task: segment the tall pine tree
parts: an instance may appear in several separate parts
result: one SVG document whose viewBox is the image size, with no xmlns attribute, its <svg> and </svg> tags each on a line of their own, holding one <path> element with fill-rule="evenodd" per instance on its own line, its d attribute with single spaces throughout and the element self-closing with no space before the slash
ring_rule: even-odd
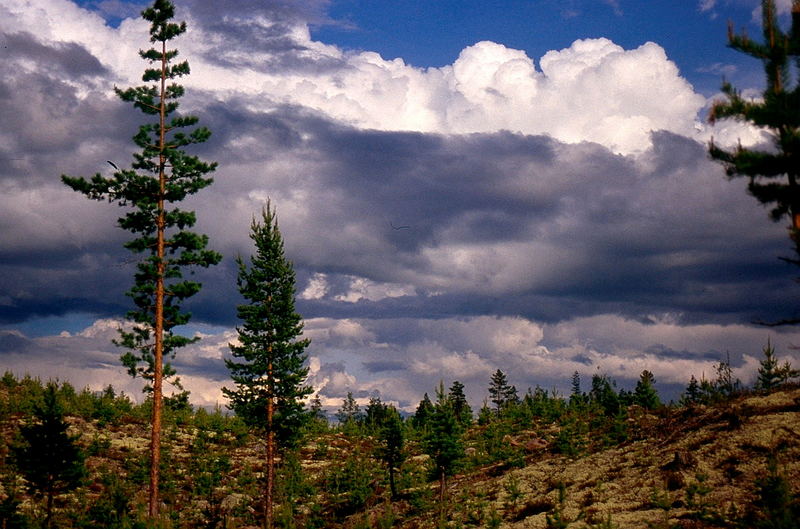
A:
<svg viewBox="0 0 800 529">
<path fill-rule="evenodd" d="M 728 42 L 730 47 L 762 61 L 766 75 L 766 85 L 762 99 L 746 99 L 730 83 L 724 82 L 722 89 L 727 99 L 715 103 L 709 116 L 711 122 L 721 119 L 731 118 L 749 123 L 770 133 L 773 145 L 772 149 L 758 150 L 741 147 L 728 150 L 711 143 L 710 156 L 723 164 L 729 177 L 745 176 L 749 179 L 748 190 L 760 203 L 772 206 L 770 217 L 776 221 L 788 216 L 791 222 L 789 228 L 798 256 L 787 260 L 800 266 L 800 163 L 800 84 L 796 75 L 792 79 L 791 70 L 800 66 L 800 0 L 793 0 L 791 29 L 786 34 L 778 24 L 775 0 L 762 0 L 762 13 L 763 43 L 753 41 L 744 33 L 737 35 L 729 25 Z M 800 324 L 800 317 L 783 321 L 778 324 Z"/>
<path fill-rule="evenodd" d="M 275 214 L 269 201 L 262 213 L 261 223 L 253 219 L 250 236 L 257 250 L 251 258 L 249 268 L 241 256 L 237 260 L 239 270 L 237 283 L 240 293 L 249 303 L 237 306 L 237 315 L 245 323 L 237 328 L 239 343 L 230 345 L 233 357 L 242 361 L 226 360 L 226 364 L 236 385 L 235 389 L 224 388 L 223 392 L 230 400 L 230 406 L 246 423 L 263 431 L 266 437 L 266 464 L 267 472 L 263 506 L 267 527 L 272 527 L 273 515 L 273 497 L 276 453 L 294 444 L 308 415 L 304 410 L 302 400 L 313 391 L 305 383 L 308 373 L 305 350 L 311 341 L 300 338 L 303 327 L 302 318 L 295 310 L 295 274 L 291 263 L 285 258 L 283 242 Z"/>
<path fill-rule="evenodd" d="M 131 331 L 121 331 L 121 339 L 115 342 L 129 351 L 122 356 L 122 362 L 132 376 L 140 375 L 147 380 L 152 396 L 149 503 L 149 515 L 153 518 L 158 515 L 158 487 L 160 458 L 163 379 L 176 374 L 166 359 L 173 357 L 175 350 L 197 340 L 173 333 L 174 327 L 187 324 L 191 314 L 181 310 L 180 303 L 198 292 L 201 286 L 199 282 L 182 280 L 182 270 L 189 266 L 207 267 L 219 263 L 221 255 L 206 249 L 207 237 L 190 231 L 196 220 L 195 213 L 170 206 L 211 184 L 213 179 L 205 177 L 217 164 L 204 162 L 183 150 L 188 146 L 206 141 L 211 132 L 203 126 L 183 131 L 197 124 L 198 117 L 175 115 L 185 89 L 172 81 L 190 73 L 188 62 L 174 63 L 179 51 L 167 48 L 167 42 L 187 31 L 185 22 L 173 23 L 174 5 L 166 0 L 155 0 L 152 6 L 142 11 L 142 17 L 150 23 L 150 40 L 154 47 L 140 52 L 140 56 L 150 64 L 142 76 L 144 85 L 123 90 L 115 88 L 116 95 L 153 119 L 141 126 L 132 141 L 142 150 L 135 154 L 131 169 L 117 170 L 110 179 L 97 174 L 89 180 L 79 177 L 61 176 L 65 184 L 92 199 L 112 201 L 132 209 L 117 221 L 121 227 L 133 233 L 136 237 L 124 245 L 127 249 L 146 256 L 138 263 L 134 286 L 127 292 L 137 307 L 126 315 L 134 324 Z"/>
</svg>

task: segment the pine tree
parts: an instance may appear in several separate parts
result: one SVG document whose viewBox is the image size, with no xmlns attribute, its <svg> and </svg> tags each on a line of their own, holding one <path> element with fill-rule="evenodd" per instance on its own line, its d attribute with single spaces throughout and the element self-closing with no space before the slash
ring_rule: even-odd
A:
<svg viewBox="0 0 800 529">
<path fill-rule="evenodd" d="M 364 421 L 365 424 L 368 429 L 373 432 L 380 429 L 388 418 L 390 413 L 390 407 L 382 402 L 379 396 L 372 396 L 369 400 L 368 404 L 365 410 Z"/>
<path fill-rule="evenodd" d="M 470 425 L 473 419 L 472 414 L 472 410 L 466 398 L 464 391 L 464 385 L 459 381 L 454 381 L 450 387 L 448 395 L 452 403 L 453 408 L 457 418 L 461 425 L 465 427 Z"/>
<path fill-rule="evenodd" d="M 121 339 L 114 342 L 128 350 L 122 357 L 122 362 L 132 376 L 140 375 L 147 381 L 153 404 L 152 408 L 150 457 L 149 514 L 152 519 L 158 515 L 158 490 L 163 380 L 176 374 L 166 359 L 173 357 L 176 349 L 197 340 L 173 333 L 173 328 L 188 323 L 190 314 L 181 310 L 180 303 L 198 292 L 201 283 L 182 280 L 182 269 L 189 266 L 209 267 L 222 259 L 218 253 L 206 249 L 207 237 L 189 231 L 196 219 L 194 212 L 169 207 L 212 183 L 212 179 L 204 176 L 216 168 L 216 163 L 207 163 L 185 152 L 185 147 L 206 141 L 211 133 L 206 127 L 194 128 L 188 133 L 181 130 L 196 125 L 198 118 L 191 116 L 175 116 L 184 88 L 172 81 L 190 73 L 188 62 L 172 63 L 179 51 L 167 49 L 167 42 L 186 31 L 186 23 L 173 24 L 174 6 L 167 0 L 155 0 L 152 6 L 142 11 L 142 17 L 150 23 L 150 40 L 155 46 L 139 54 L 152 66 L 145 69 L 142 79 L 147 84 L 123 90 L 115 88 L 116 95 L 155 120 L 142 125 L 132 140 L 142 151 L 135 154 L 131 169 L 117 170 L 110 179 L 97 174 L 90 181 L 80 177 L 61 176 L 65 184 L 92 199 L 113 201 L 133 209 L 118 220 L 120 226 L 137 236 L 124 245 L 130 250 L 147 256 L 137 264 L 134 286 L 127 292 L 137 308 L 126 315 L 135 325 L 130 332 L 121 331 Z"/>
<path fill-rule="evenodd" d="M 49 383 L 44 394 L 42 403 L 34 407 L 34 423 L 20 427 L 20 442 L 11 445 L 11 457 L 16 467 L 25 478 L 32 493 L 38 497 L 46 499 L 44 527 L 51 527 L 54 500 L 56 496 L 74 489 L 79 486 L 85 474 L 84 455 L 77 443 L 78 435 L 72 436 L 67 433 L 69 425 L 65 422 L 63 409 L 57 398 L 56 384 Z"/>
<path fill-rule="evenodd" d="M 615 389 L 616 383 L 606 375 L 594 374 L 591 380 L 591 389 L 589 395 L 590 400 L 600 405 L 608 417 L 616 416 L 620 412 L 621 408 L 619 397 Z"/>
<path fill-rule="evenodd" d="M 308 373 L 305 350 L 311 341 L 300 338 L 303 327 L 301 316 L 295 311 L 295 274 L 291 263 L 285 258 L 283 242 L 275 214 L 269 201 L 262 212 L 261 222 L 252 220 L 250 237 L 255 243 L 256 252 L 250 259 L 249 267 L 240 256 L 237 261 L 239 271 L 237 282 L 240 293 L 249 303 L 237 306 L 237 315 L 245 323 L 237 328 L 239 344 L 230 344 L 233 357 L 242 361 L 226 360 L 226 364 L 236 385 L 235 389 L 224 388 L 223 392 L 230 400 L 229 406 L 249 425 L 259 429 L 266 435 L 266 464 L 267 472 L 263 507 L 267 526 L 272 527 L 273 497 L 276 453 L 294 445 L 307 417 L 302 401 L 313 390 L 304 384 Z"/>
<path fill-rule="evenodd" d="M 318 394 L 311 399 L 309 407 L 309 411 L 312 419 L 321 423 L 327 424 L 327 415 L 323 407 L 322 402 Z"/>
<path fill-rule="evenodd" d="M 396 499 L 398 495 L 395 476 L 397 470 L 405 459 L 403 422 L 398 411 L 392 406 L 386 406 L 386 415 L 378 434 L 380 445 L 378 451 L 379 458 L 386 464 L 389 475 L 390 489 L 392 498 Z"/>
<path fill-rule="evenodd" d="M 655 378 L 652 372 L 644 370 L 641 374 L 634 391 L 633 396 L 634 403 L 646 409 L 650 410 L 655 409 L 661 406 L 661 402 L 655 387 Z"/>
<path fill-rule="evenodd" d="M 425 430 L 429 424 L 434 411 L 434 407 L 427 393 L 425 393 L 417 408 L 413 417 L 412 418 L 412 423 L 417 430 Z"/>
<path fill-rule="evenodd" d="M 576 408 L 580 408 L 585 404 L 586 400 L 585 395 L 582 393 L 580 383 L 580 376 L 579 371 L 575 370 L 572 376 L 571 383 L 571 393 L 569 398 L 569 402 L 572 407 Z"/>
<path fill-rule="evenodd" d="M 780 365 L 775 354 L 775 349 L 769 340 L 767 344 L 763 349 L 764 359 L 760 361 L 760 366 L 758 369 L 758 376 L 754 387 L 758 390 L 768 391 L 785 383 L 792 379 L 800 376 L 800 371 L 793 369 L 788 361 L 785 361 L 783 365 Z"/>
<path fill-rule="evenodd" d="M 716 377 L 712 384 L 712 390 L 715 398 L 720 399 L 730 398 L 738 394 L 742 389 L 742 383 L 739 379 L 734 377 L 730 359 L 730 354 L 726 353 L 726 360 L 722 361 L 715 365 Z"/>
<path fill-rule="evenodd" d="M 341 426 L 353 426 L 361 423 L 364 419 L 364 415 L 361 411 L 360 407 L 353 395 L 352 392 L 348 392 L 345 399 L 342 400 L 342 405 L 335 415 Z"/>
<path fill-rule="evenodd" d="M 762 23 L 764 43 L 753 42 L 745 33 L 736 35 L 731 24 L 728 30 L 728 42 L 730 47 L 762 61 L 765 69 L 767 83 L 761 100 L 746 99 L 728 82 L 724 83 L 722 89 L 727 99 L 715 103 L 709 115 L 710 122 L 730 118 L 746 122 L 769 132 L 772 138 L 773 148 L 765 150 L 747 149 L 740 145 L 732 150 L 725 150 L 711 143 L 710 156 L 723 164 L 729 177 L 745 176 L 749 179 L 748 190 L 762 204 L 774 206 L 769 214 L 775 222 L 788 215 L 791 221 L 790 235 L 795 244 L 796 251 L 800 253 L 800 145 L 800 83 L 791 77 L 791 66 L 800 64 L 800 1 L 793 0 L 791 29 L 787 34 L 779 27 L 774 0 L 762 0 Z M 781 324 L 800 323 L 800 319 L 777 322 Z M 786 259 L 800 266 L 800 258 Z"/>
<path fill-rule="evenodd" d="M 692 375 L 686 388 L 679 401 L 682 406 L 689 406 L 701 403 L 702 401 L 702 392 L 700 384 L 694 375 Z"/>
<path fill-rule="evenodd" d="M 518 401 L 517 389 L 513 386 L 509 385 L 505 374 L 499 369 L 492 375 L 489 390 L 490 400 L 495 406 L 496 413 L 500 414 L 507 405 Z"/>
<path fill-rule="evenodd" d="M 450 400 L 445 392 L 443 383 L 441 382 L 436 392 L 437 398 L 430 421 L 430 430 L 425 437 L 424 446 L 426 453 L 430 456 L 434 466 L 434 470 L 440 482 L 440 502 L 444 502 L 447 477 L 453 474 L 458 463 L 464 457 L 464 449 L 461 437 L 463 430 L 457 418 Z"/>
</svg>

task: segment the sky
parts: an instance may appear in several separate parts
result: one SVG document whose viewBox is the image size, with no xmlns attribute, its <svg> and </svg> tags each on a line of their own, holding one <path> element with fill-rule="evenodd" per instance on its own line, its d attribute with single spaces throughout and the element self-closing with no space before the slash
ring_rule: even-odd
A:
<svg viewBox="0 0 800 529">
<path fill-rule="evenodd" d="M 781 357 L 800 364 L 800 331 L 757 324 L 797 315 L 797 270 L 779 259 L 791 251 L 784 222 L 773 223 L 739 178 L 730 180 L 706 152 L 712 136 L 719 145 L 767 145 L 768 136 L 741 122 L 707 123 L 706 115 L 724 77 L 755 98 L 764 82 L 760 64 L 725 47 L 727 22 L 758 36 L 758 0 L 540 0 L 536 1 L 228 0 L 179 0 L 176 18 L 187 22 L 188 32 L 173 42 L 192 68 L 180 110 L 197 115 L 213 136 L 192 153 L 219 163 L 214 184 L 183 203 L 197 212 L 197 228 L 224 257 L 222 264 L 194 275 L 205 286 L 186 306 L 194 316 L 184 331 L 203 339 L 178 353 L 173 363 L 196 405 L 225 404 L 220 388 L 231 384 L 223 361 L 236 337 L 236 255 L 250 256 L 249 222 L 271 198 L 297 278 L 297 308 L 305 320 L 311 384 L 325 405 L 335 410 L 349 391 L 364 403 L 373 395 L 409 411 L 441 382 L 462 381 L 474 409 L 486 398 L 490 375 L 501 368 L 521 393 L 537 385 L 567 393 L 573 371 L 579 371 L 586 391 L 592 374 L 606 374 L 630 390 L 644 368 L 653 372 L 663 396 L 676 398 L 691 376 L 713 378 L 714 364 L 729 358 L 736 374 L 750 384 L 768 339 Z M 112 162 L 129 167 L 141 114 L 116 98 L 112 88 L 137 85 L 145 65 L 136 52 L 148 46 L 147 25 L 137 16 L 145 4 L 118 0 L 5 0 L 0 7 L 0 45 L 5 71 L 0 83 L 0 355 L 0 368 L 99 389 L 109 383 L 140 400 L 141 382 L 128 377 L 111 342 L 132 304 L 124 294 L 133 282 L 134 262 L 122 245 L 131 237 L 115 225 L 123 210 L 114 204 L 90 201 L 61 184 L 60 176 L 112 175 Z M 789 1 L 777 2 L 785 23 Z"/>
</svg>

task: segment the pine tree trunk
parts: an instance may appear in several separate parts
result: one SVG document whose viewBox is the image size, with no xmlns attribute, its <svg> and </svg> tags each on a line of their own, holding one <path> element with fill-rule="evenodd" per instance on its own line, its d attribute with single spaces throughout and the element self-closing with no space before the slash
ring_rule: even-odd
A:
<svg viewBox="0 0 800 529">
<path fill-rule="evenodd" d="M 52 511 L 54 499 L 54 492 L 52 486 L 49 486 L 47 493 L 46 514 L 45 516 L 44 527 L 48 529 L 51 527 L 51 523 Z"/>
<path fill-rule="evenodd" d="M 272 364 L 270 360 L 268 367 L 268 377 L 270 389 L 267 404 L 267 425 L 268 429 L 267 440 L 267 480 L 265 494 L 265 516 L 267 529 L 272 529 L 273 525 L 273 499 L 274 475 L 275 440 L 273 424 L 274 408 L 272 385 Z"/>
<path fill-rule="evenodd" d="M 165 93 L 167 58 L 166 53 L 166 42 L 163 41 L 162 48 L 160 100 L 159 116 L 160 120 L 159 141 L 159 193 L 157 207 L 157 246 L 156 251 L 157 265 L 155 299 L 153 392 L 152 405 L 150 480 L 149 487 L 149 518 L 156 518 L 159 513 L 159 500 L 158 495 L 160 456 L 160 445 L 162 409 L 163 347 L 164 320 L 165 224 L 164 198 L 166 189 L 165 158 L 165 128 L 166 108 Z"/>
<path fill-rule="evenodd" d="M 391 463 L 389 466 L 389 478 L 391 495 L 392 499 L 397 499 L 398 494 L 397 493 L 395 479 L 395 471 L 394 467 Z"/>
</svg>

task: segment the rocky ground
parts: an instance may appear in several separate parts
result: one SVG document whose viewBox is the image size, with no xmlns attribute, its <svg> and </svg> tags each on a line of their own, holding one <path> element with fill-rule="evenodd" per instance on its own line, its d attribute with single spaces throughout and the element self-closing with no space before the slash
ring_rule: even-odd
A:
<svg viewBox="0 0 800 529">
<path fill-rule="evenodd" d="M 523 431 L 504 441 L 527 447 L 524 466 L 509 468 L 497 464 L 476 466 L 450 479 L 445 508 L 436 501 L 436 484 L 425 480 L 425 455 L 413 455 L 405 464 L 399 499 L 391 503 L 380 463 L 370 456 L 374 443 L 370 438 L 354 438 L 337 432 L 323 432 L 311 438 L 300 452 L 300 467 L 306 483 L 293 492 L 293 506 L 300 517 L 296 527 L 467 527 L 546 528 L 550 527 L 689 528 L 742 526 L 758 497 L 757 483 L 768 475 L 768 461 L 774 460 L 796 498 L 800 493 L 800 389 L 792 388 L 765 395 L 749 394 L 715 407 L 665 408 L 654 414 L 638 408 L 630 412 L 629 427 L 636 441 L 573 458 L 552 454 L 542 430 Z M 203 427 L 178 422 L 165 431 L 165 478 L 171 488 L 164 496 L 173 515 L 172 527 L 246 527 L 254 523 L 259 493 L 256 477 L 262 472 L 261 444 L 246 432 L 222 424 Z M 98 421 L 69 416 L 72 432 L 81 434 L 80 441 L 87 453 L 88 485 L 62 498 L 58 506 L 63 520 L 108 494 L 114 477 L 123 480 L 117 484 L 129 508 L 140 509 L 145 503 L 145 471 L 149 432 L 145 421 L 129 419 L 101 425 Z M 343 494 L 326 491 L 332 472 L 344 472 L 342 464 L 351 459 L 366 467 L 364 476 L 351 478 L 366 488 L 364 503 L 352 511 L 338 509 Z M 23 416 L 11 414 L 2 424 L 4 444 L 10 443 Z M 19 508 L 35 519 L 38 504 L 25 496 Z M 9 494 L 10 481 L 5 478 L 0 500 Z"/>
</svg>

